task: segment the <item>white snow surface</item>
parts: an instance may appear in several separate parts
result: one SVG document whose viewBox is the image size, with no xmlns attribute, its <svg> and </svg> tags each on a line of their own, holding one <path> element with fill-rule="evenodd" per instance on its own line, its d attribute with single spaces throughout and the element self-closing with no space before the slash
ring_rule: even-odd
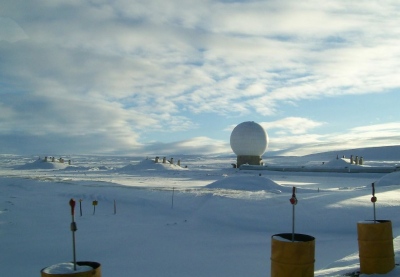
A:
<svg viewBox="0 0 400 277">
<path fill-rule="evenodd" d="M 258 176 L 234 176 L 232 177 L 226 177 L 220 180 L 218 180 L 206 186 L 208 188 L 223 189 L 227 189 L 249 191 L 259 191 L 263 190 L 267 191 L 278 192 L 280 193 L 283 190 L 287 190 L 288 188 L 279 185 L 270 179 L 264 177 Z"/>
<path fill-rule="evenodd" d="M 352 173 L 284 172 L 241 170 L 232 168 L 235 157 L 186 156 L 181 158 L 182 167 L 169 164 L 156 164 L 154 160 L 138 157 L 71 156 L 72 164 L 55 165 L 51 167 L 34 157 L 0 155 L 0 250 L 2 261 L 0 268 L 0 276 L 39 276 L 41 269 L 62 263 L 69 263 L 72 259 L 72 236 L 70 226 L 72 219 L 68 202 L 72 198 L 76 200 L 75 219 L 78 229 L 75 233 L 77 261 L 93 261 L 101 263 L 102 276 L 270 276 L 271 237 L 275 234 L 292 232 L 292 206 L 289 201 L 295 185 L 298 203 L 295 207 L 295 232 L 315 237 L 315 276 L 339 276 L 359 269 L 357 234 L 357 222 L 373 219 L 373 206 L 371 202 L 371 183 L 375 181 L 377 219 L 392 220 L 396 264 L 400 262 L 400 220 L 399 216 L 400 200 L 399 172 L 389 173 Z M 384 277 L 400 276 L 399 265 Z M 285 157 L 264 162 L 284 163 Z M 94 199 L 98 201 L 95 211 L 92 205 Z M 82 205 L 82 217 L 78 205 Z"/>
</svg>

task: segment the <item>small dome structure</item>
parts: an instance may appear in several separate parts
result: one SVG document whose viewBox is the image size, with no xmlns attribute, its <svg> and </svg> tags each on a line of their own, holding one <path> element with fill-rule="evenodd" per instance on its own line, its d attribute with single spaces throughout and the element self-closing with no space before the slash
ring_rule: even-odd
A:
<svg viewBox="0 0 400 277">
<path fill-rule="evenodd" d="M 266 132 L 262 126 L 252 121 L 246 121 L 248 122 L 243 122 L 236 126 L 233 130 L 230 137 L 230 144 L 233 151 L 237 156 L 237 164 L 238 168 L 241 164 L 261 165 L 261 157 L 265 152 L 267 148 L 268 144 L 268 136 Z"/>
</svg>

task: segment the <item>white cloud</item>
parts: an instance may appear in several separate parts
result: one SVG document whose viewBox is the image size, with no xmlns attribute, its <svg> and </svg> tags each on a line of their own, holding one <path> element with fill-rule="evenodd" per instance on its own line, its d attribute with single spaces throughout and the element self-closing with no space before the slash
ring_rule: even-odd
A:
<svg viewBox="0 0 400 277">
<path fill-rule="evenodd" d="M 0 29 L 0 36 L 7 38 L 0 41 L 0 74 L 2 90 L 0 100 L 1 118 L 7 118 L 7 122 L 0 124 L 0 134 L 12 134 L 15 125 L 24 133 L 33 135 L 48 132 L 54 135 L 78 137 L 83 133 L 103 138 L 111 144 L 116 142 L 106 132 L 112 132 L 121 146 L 137 147 L 147 142 L 142 140 L 142 134 L 191 130 L 202 125 L 196 123 L 194 117 L 207 113 L 221 120 L 238 116 L 276 116 L 282 105 L 295 105 L 303 99 L 318 99 L 350 94 L 381 93 L 400 87 L 400 61 L 398 15 L 400 8 L 395 1 L 380 2 L 376 1 L 342 2 L 328 1 L 321 6 L 318 1 L 242 1 L 238 2 L 204 1 L 163 1 L 149 0 L 131 1 L 123 0 L 94 2 L 66 1 L 52 2 L 37 0 L 27 2 L 18 0 L 2 6 L 2 21 L 9 27 Z M 304 140 L 316 143 L 323 135 L 312 136 L 314 129 L 324 123 L 280 113 L 283 119 L 265 124 L 268 128 L 279 128 L 280 136 L 302 135 Z"/>
<path fill-rule="evenodd" d="M 281 134 L 286 134 L 299 135 L 308 133 L 311 130 L 324 124 L 326 123 L 321 122 L 317 122 L 310 119 L 297 117 L 288 117 L 272 122 L 262 122 L 258 124 L 262 125 L 266 130 L 275 129 L 281 130 Z"/>
<path fill-rule="evenodd" d="M 28 37 L 21 27 L 13 20 L 9 18 L 1 17 L 0 15 L 0 41 L 3 40 L 12 43 L 16 42 L 20 40 L 27 39 Z"/>
<path fill-rule="evenodd" d="M 270 137 L 269 149 L 272 151 L 281 151 L 286 155 L 303 155 L 329 151 L 371 147 L 382 146 L 398 145 L 400 140 L 400 123 L 396 122 L 380 124 L 356 127 L 348 130 L 344 130 L 344 133 L 329 133 L 324 135 L 308 133 L 309 134 L 289 135 L 285 135 L 274 137 Z"/>
<path fill-rule="evenodd" d="M 215 140 L 207 137 L 195 137 L 190 139 L 182 141 L 178 141 L 170 143 L 163 143 L 162 141 L 158 141 L 148 144 L 145 148 L 146 153 L 157 155 L 191 155 L 195 154 L 199 155 L 216 154 L 222 154 L 231 153 L 232 151 L 228 142 L 223 141 L 219 140 Z"/>
</svg>

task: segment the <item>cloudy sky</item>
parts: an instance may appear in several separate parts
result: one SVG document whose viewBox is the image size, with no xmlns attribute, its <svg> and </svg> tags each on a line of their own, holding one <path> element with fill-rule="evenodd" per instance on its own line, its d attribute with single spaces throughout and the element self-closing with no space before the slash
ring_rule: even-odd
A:
<svg viewBox="0 0 400 277">
<path fill-rule="evenodd" d="M 104 0 L 92 1 L 70 0 L 0 0 L 0 153 L 51 155 L 60 154 L 112 154 L 147 155 L 232 153 L 228 142 L 232 129 L 242 121 L 255 121 L 265 127 L 269 136 L 269 150 L 288 155 L 297 155 L 341 149 L 400 144 L 400 1 L 348 0 L 267 0 L 263 1 L 207 0 Z"/>
</svg>

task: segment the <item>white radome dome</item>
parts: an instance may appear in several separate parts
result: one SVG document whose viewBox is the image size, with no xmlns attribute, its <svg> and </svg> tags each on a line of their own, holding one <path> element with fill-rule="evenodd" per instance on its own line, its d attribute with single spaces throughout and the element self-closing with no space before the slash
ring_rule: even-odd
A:
<svg viewBox="0 0 400 277">
<path fill-rule="evenodd" d="M 241 123 L 234 128 L 231 134 L 230 139 L 230 144 L 233 151 L 237 156 L 260 156 L 264 154 L 267 148 L 268 142 L 268 136 L 266 132 L 262 126 L 252 121 L 251 121 Z"/>
</svg>

